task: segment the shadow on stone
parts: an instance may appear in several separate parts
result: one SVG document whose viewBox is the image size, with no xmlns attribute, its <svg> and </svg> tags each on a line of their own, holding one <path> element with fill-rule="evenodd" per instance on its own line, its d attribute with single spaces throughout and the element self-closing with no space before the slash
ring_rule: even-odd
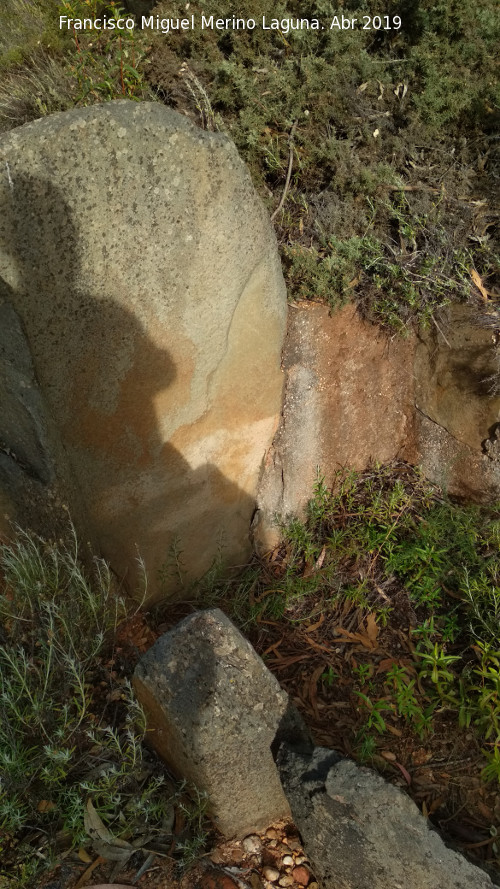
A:
<svg viewBox="0 0 500 889">
<path fill-rule="evenodd" d="M 100 292 L 100 279 L 79 261 L 81 236 L 60 188 L 38 178 L 19 175 L 14 177 L 14 212 L 4 217 L 0 231 L 8 249 L 3 263 L 14 286 L 0 278 L 2 419 L 0 433 L 4 453 L 0 470 L 1 485 L 15 505 L 15 516 L 27 520 L 38 531 L 49 516 L 41 503 L 33 503 L 33 487 L 25 478 L 36 479 L 40 502 L 45 488 L 67 504 L 77 530 L 103 555 L 133 594 L 141 583 L 138 555 L 144 560 L 154 594 L 172 591 L 159 589 L 157 578 L 174 545 L 185 551 L 186 580 L 199 575 L 210 566 L 223 534 L 236 528 L 242 539 L 240 548 L 242 559 L 248 546 L 248 521 L 255 502 L 209 462 L 193 467 L 165 437 L 165 415 L 183 413 L 187 382 L 180 380 L 169 350 L 158 345 L 145 328 L 150 309 L 145 291 L 140 306 L 142 316 Z M 126 302 L 127 279 L 122 282 Z M 108 248 L 102 244 L 104 263 Z M 55 528 L 46 527 L 49 536 Z"/>
</svg>

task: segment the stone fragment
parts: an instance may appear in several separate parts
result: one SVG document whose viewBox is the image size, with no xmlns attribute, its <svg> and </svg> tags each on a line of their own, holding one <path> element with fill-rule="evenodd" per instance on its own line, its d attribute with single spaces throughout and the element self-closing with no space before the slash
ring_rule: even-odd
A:
<svg viewBox="0 0 500 889">
<path fill-rule="evenodd" d="M 286 875 L 281 876 L 278 882 L 280 887 L 288 887 L 293 885 L 294 881 L 293 877 L 288 874 L 284 874 Z"/>
<path fill-rule="evenodd" d="M 244 851 L 248 854 L 259 854 L 262 848 L 262 843 L 259 837 L 255 835 L 250 835 L 243 838 L 242 844 Z"/>
<path fill-rule="evenodd" d="M 304 865 L 300 865 L 293 868 L 292 875 L 295 881 L 303 886 L 307 886 L 309 882 L 310 878 L 310 872 Z"/>
<path fill-rule="evenodd" d="M 279 735 L 289 707 L 288 697 L 251 646 L 218 608 L 194 613 L 160 638 L 139 661 L 134 674 L 134 686 L 138 697 L 146 711 L 151 741 L 158 752 L 177 774 L 187 779 L 208 794 L 211 814 L 217 827 L 226 837 L 245 837 L 255 843 L 249 835 L 280 819 L 289 817 L 289 808 L 271 752 L 271 745 Z"/>
<path fill-rule="evenodd" d="M 182 549 L 181 570 L 187 579 L 199 576 L 210 566 L 223 538 L 225 561 L 239 565 L 250 553 L 249 532 L 263 459 L 279 420 L 282 394 L 281 350 L 286 321 L 286 295 L 274 232 L 234 144 L 222 134 L 199 130 L 183 116 L 161 104 L 118 101 L 54 114 L 0 136 L 0 440 L 15 456 L 8 465 L 13 471 L 21 465 L 44 486 L 56 480 L 83 539 L 91 541 L 133 592 L 139 583 L 138 553 L 148 570 L 149 593 L 156 596 L 176 590 L 177 578 L 167 558 Z M 0 497 L 13 501 L 22 487 L 0 477 Z"/>
<path fill-rule="evenodd" d="M 409 889 L 494 889 L 489 876 L 457 853 L 447 848 L 437 833 L 429 828 L 429 824 L 409 797 L 375 773 L 339 756 L 335 751 L 317 747 L 311 755 L 298 754 L 283 744 L 277 757 L 283 784 L 291 806 L 293 818 L 303 840 L 305 849 L 322 889 Z"/>
<path fill-rule="evenodd" d="M 263 869 L 263 875 L 268 881 L 272 883 L 276 882 L 279 878 L 280 874 L 279 870 L 271 866 L 265 866 Z"/>
<path fill-rule="evenodd" d="M 282 860 L 283 865 L 287 867 L 289 867 L 293 865 L 294 861 L 293 857 L 289 855 L 285 855 Z"/>
<path fill-rule="evenodd" d="M 220 870 L 210 869 L 203 874 L 198 884 L 197 889 L 240 889 L 239 885 L 227 874 Z"/>
</svg>

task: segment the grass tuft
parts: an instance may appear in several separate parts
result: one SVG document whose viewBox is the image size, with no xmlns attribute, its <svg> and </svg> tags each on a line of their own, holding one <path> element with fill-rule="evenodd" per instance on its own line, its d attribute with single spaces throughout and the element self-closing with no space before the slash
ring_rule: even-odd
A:
<svg viewBox="0 0 500 889">
<path fill-rule="evenodd" d="M 0 872 L 0 887 L 34 886 L 42 869 L 53 866 L 62 850 L 91 846 L 105 859 L 116 861 L 117 847 L 122 864 L 152 841 L 168 842 L 168 847 L 181 865 L 193 860 L 195 839 L 198 852 L 206 838 L 203 815 L 205 805 L 199 793 L 194 807 L 182 788 L 177 788 L 162 765 L 143 746 L 146 727 L 143 711 L 135 699 L 124 666 L 120 667 L 113 641 L 119 622 L 124 614 L 124 602 L 116 592 L 108 566 L 97 558 L 86 572 L 79 561 L 76 535 L 71 546 L 49 543 L 20 529 L 14 542 L 0 546 L 0 823 L 3 866 Z M 172 836 L 175 811 L 181 805 L 186 829 L 176 842 Z"/>
</svg>

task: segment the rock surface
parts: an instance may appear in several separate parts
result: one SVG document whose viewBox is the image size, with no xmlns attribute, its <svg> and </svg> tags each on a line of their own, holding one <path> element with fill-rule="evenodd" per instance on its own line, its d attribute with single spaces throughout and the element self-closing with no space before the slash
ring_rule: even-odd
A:
<svg viewBox="0 0 500 889">
<path fill-rule="evenodd" d="M 500 460 L 495 444 L 498 424 L 500 420 L 499 373 L 499 353 L 490 329 L 479 326 L 478 309 L 472 305 L 454 305 L 448 311 L 448 317 L 441 322 L 442 332 L 433 328 L 421 334 L 417 345 L 415 367 L 416 448 L 424 473 L 451 494 L 478 501 L 496 500 L 500 495 Z"/>
<path fill-rule="evenodd" d="M 279 362 L 286 321 L 286 296 L 273 230 L 233 144 L 223 135 L 200 131 L 179 114 L 159 104 L 119 101 L 54 115 L 12 131 L 0 139 L 0 305 L 5 340 L 22 344 L 5 355 L 0 374 L 3 413 L 0 440 L 42 484 L 56 475 L 76 524 L 134 589 L 138 552 L 148 568 L 151 593 L 166 592 L 174 586 L 168 570 L 163 571 L 163 590 L 156 585 L 158 573 L 174 544 L 183 552 L 186 577 L 198 576 L 210 565 L 222 535 L 227 561 L 237 563 L 249 554 L 249 528 L 262 461 L 278 424 L 283 380 Z"/>
<path fill-rule="evenodd" d="M 311 755 L 300 754 L 283 744 L 277 757 L 284 788 L 290 803 L 293 818 L 322 889 L 449 889 L 491 889 L 494 885 L 485 873 L 445 846 L 409 797 L 375 773 L 339 756 L 335 751 L 317 747 Z"/>
<path fill-rule="evenodd" d="M 264 551 L 274 548 L 279 538 L 278 527 L 268 520 L 274 513 L 283 517 L 302 515 L 312 494 L 318 468 L 328 485 L 339 468 L 365 469 L 372 460 L 383 463 L 399 458 L 420 465 L 427 477 L 454 495 L 483 502 L 500 497 L 500 397 L 491 392 L 493 382 L 500 388 L 499 349 L 492 341 L 492 331 L 478 326 L 478 309 L 469 305 L 452 305 L 437 327 L 407 338 L 391 337 L 362 319 L 351 304 L 331 314 L 326 306 L 306 302 L 291 309 L 283 360 L 286 378 L 284 404 L 280 425 L 268 454 L 259 492 L 260 519 L 253 530 L 257 547 Z"/>
<path fill-rule="evenodd" d="M 318 467 L 328 485 L 340 467 L 365 468 L 371 459 L 384 462 L 399 458 L 411 459 L 415 454 L 413 444 L 413 371 L 414 341 L 390 338 L 362 319 L 351 304 L 331 314 L 328 307 L 314 303 L 304 303 L 291 309 L 283 360 L 286 378 L 284 404 L 280 426 L 268 455 L 259 494 L 262 518 L 254 533 L 259 549 L 268 550 L 278 541 L 278 530 L 267 521 L 274 513 L 283 516 L 302 514 L 311 496 Z"/>
<path fill-rule="evenodd" d="M 134 689 L 146 712 L 153 746 L 175 772 L 208 794 L 211 814 L 217 827 L 226 837 L 243 837 L 268 826 L 272 821 L 289 816 L 289 808 L 271 752 L 271 745 L 280 737 L 290 712 L 288 697 L 251 646 L 218 608 L 194 613 L 161 637 L 141 659 L 134 673 Z"/>
</svg>

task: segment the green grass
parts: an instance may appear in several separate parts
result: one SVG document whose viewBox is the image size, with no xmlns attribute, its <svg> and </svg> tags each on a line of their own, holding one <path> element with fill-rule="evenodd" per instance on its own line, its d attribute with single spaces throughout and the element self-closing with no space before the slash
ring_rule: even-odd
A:
<svg viewBox="0 0 500 889">
<path fill-rule="evenodd" d="M 124 613 L 124 604 L 113 588 L 113 579 L 105 563 L 95 559 L 89 571 L 82 569 L 76 545 L 51 544 L 20 530 L 14 543 L 0 546 L 0 839 L 1 854 L 0 887 L 36 886 L 41 870 L 53 866 L 62 850 L 92 846 L 103 857 L 116 861 L 117 848 L 123 864 L 153 841 L 172 845 L 174 811 L 180 807 L 185 811 L 186 831 L 179 837 L 175 857 L 180 864 L 192 863 L 194 848 L 199 849 L 205 840 L 202 797 L 198 794 L 196 806 L 188 802 L 183 788 L 176 787 L 163 766 L 142 746 L 146 728 L 143 712 L 134 697 L 126 674 L 118 667 L 112 643 L 117 624 Z"/>
<path fill-rule="evenodd" d="M 145 55 L 146 38 L 141 31 L 104 30 L 100 32 L 58 30 L 58 16 L 64 14 L 71 18 L 94 18 L 99 15 L 118 18 L 125 12 L 118 3 L 98 0 L 7 0 L 0 13 L 0 70 L 3 79 L 0 88 L 0 131 L 7 130 L 48 114 L 119 98 L 135 100 L 155 99 L 145 80 L 143 66 Z"/>
<path fill-rule="evenodd" d="M 488 507 L 457 505 L 405 463 L 358 472 L 339 472 L 333 492 L 319 478 L 305 521 L 294 520 L 284 526 L 277 577 L 266 565 L 256 566 L 244 583 L 219 586 L 218 593 L 234 616 L 247 630 L 266 619 L 296 626 L 343 613 L 344 605 L 375 617 L 380 631 L 393 625 L 393 598 L 403 594 L 416 618 L 410 634 L 415 655 L 411 667 L 393 664 L 375 686 L 372 663 L 360 661 L 352 676 L 357 707 L 366 715 L 357 742 L 361 757 L 368 758 L 369 737 L 386 732 L 388 715 L 407 724 L 419 738 L 432 732 L 436 712 L 452 714 L 461 730 L 473 728 L 484 750 L 484 778 L 500 780 L 500 650 L 498 640 L 498 621 L 500 614 L 500 505 Z M 321 677 L 326 689 L 335 685 L 334 671 L 332 666 Z"/>
<path fill-rule="evenodd" d="M 120 4 L 111 0 L 7 0 L 0 11 L 0 131 L 53 112 L 118 98 L 157 100 L 189 113 L 203 128 L 223 130 L 234 140 L 271 212 L 277 208 L 284 190 L 291 151 L 293 160 L 290 186 L 275 224 L 291 299 L 320 299 L 335 307 L 352 299 L 370 321 L 404 334 L 416 326 L 424 326 L 453 300 L 466 300 L 476 294 L 470 271 L 476 271 L 489 291 L 500 283 L 500 250 L 494 200 L 499 147 L 495 135 L 500 119 L 500 92 L 497 61 L 500 14 L 496 0 L 481 0 L 472 7 L 449 0 L 393 3 L 387 14 L 401 16 L 401 30 L 329 30 L 328 23 L 337 10 L 329 0 L 274 5 L 268 0 L 244 0 L 243 5 L 211 0 L 208 6 L 191 3 L 189 12 L 195 15 L 271 17 L 318 17 L 328 25 L 324 31 L 188 31 L 166 35 L 147 32 L 59 32 L 56 25 L 59 12 L 74 17 L 121 14 Z M 376 0 L 347 0 L 342 12 L 359 18 L 381 12 Z M 186 14 L 184 2 L 158 3 L 154 14 L 173 18 Z"/>
<path fill-rule="evenodd" d="M 432 315 L 453 300 L 468 299 L 472 291 L 470 269 L 475 269 L 491 286 L 498 281 L 500 253 L 494 227 L 478 228 L 478 203 L 495 189 L 494 156 L 498 156 L 494 134 L 500 115 L 500 92 L 496 59 L 500 27 L 500 14 L 494 0 L 483 0 L 473 8 L 447 0 L 436 4 L 426 0 L 416 6 L 402 1 L 387 11 L 401 16 L 404 25 L 398 32 L 348 31 L 248 32 L 189 32 L 169 35 L 167 48 L 163 37 L 153 38 L 148 79 L 167 103 L 194 111 L 193 103 L 175 75 L 176 64 L 186 60 L 206 90 L 214 112 L 248 164 L 270 210 L 275 210 L 282 195 L 291 151 L 293 161 L 290 189 L 275 221 L 291 298 L 326 300 L 334 307 L 353 298 L 370 320 L 404 333 L 416 325 L 427 325 Z M 237 9 L 216 0 L 203 10 L 217 15 L 318 16 L 327 23 L 337 10 L 328 2 L 297 4 L 242 3 Z M 344 3 L 343 12 L 359 17 L 380 11 L 375 0 Z M 178 15 L 183 4 L 158 4 L 167 15 Z M 189 12 L 201 12 L 195 2 Z"/>
</svg>

